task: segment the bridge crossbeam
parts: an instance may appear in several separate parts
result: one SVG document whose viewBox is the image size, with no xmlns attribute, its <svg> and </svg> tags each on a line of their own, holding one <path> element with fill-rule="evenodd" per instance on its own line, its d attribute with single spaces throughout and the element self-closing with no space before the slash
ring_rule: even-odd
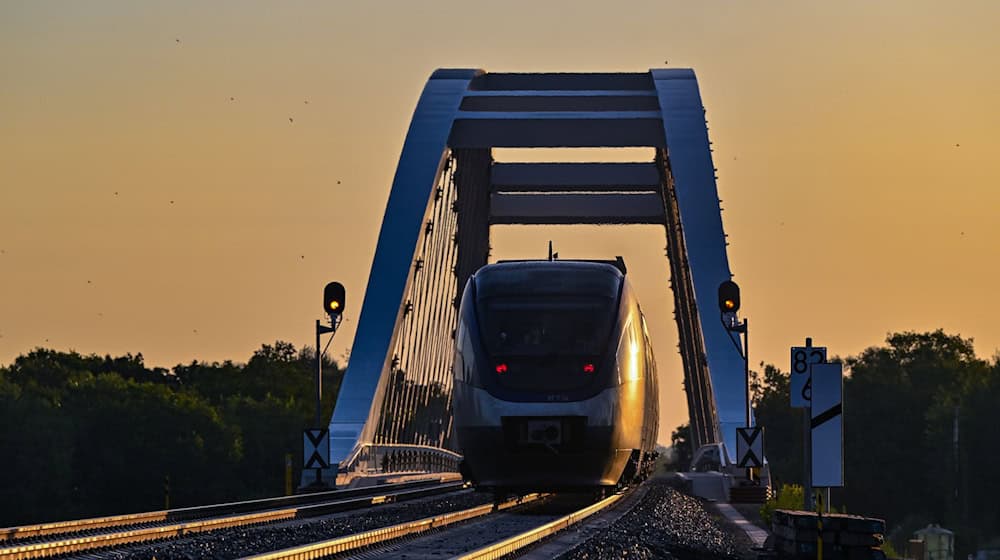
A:
<svg viewBox="0 0 1000 560">
<path fill-rule="evenodd" d="M 665 220 L 661 194 L 656 192 L 641 193 L 570 193 L 550 194 L 494 193 L 491 197 L 490 224 L 663 224 Z"/>
<path fill-rule="evenodd" d="M 648 191 L 661 192 L 661 179 L 659 169 L 654 162 L 648 163 L 494 163 L 491 170 L 492 192 L 633 192 Z"/>
</svg>

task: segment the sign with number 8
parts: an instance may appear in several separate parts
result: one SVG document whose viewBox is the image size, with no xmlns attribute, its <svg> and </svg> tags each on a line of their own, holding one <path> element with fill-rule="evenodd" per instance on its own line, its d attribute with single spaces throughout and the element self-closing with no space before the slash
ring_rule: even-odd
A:
<svg viewBox="0 0 1000 560">
<path fill-rule="evenodd" d="M 827 347 L 810 347 L 791 347 L 790 388 L 791 407 L 796 408 L 809 408 L 811 399 L 810 366 L 814 364 L 825 363 L 827 352 Z"/>
</svg>

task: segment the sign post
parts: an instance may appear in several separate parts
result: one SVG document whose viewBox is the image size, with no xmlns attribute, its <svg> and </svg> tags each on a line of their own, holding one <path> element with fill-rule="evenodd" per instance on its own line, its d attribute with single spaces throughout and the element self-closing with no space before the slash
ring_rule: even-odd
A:
<svg viewBox="0 0 1000 560">
<path fill-rule="evenodd" d="M 803 347 L 790 347 L 790 396 L 792 408 L 804 408 L 803 415 L 803 469 L 804 509 L 812 509 L 811 454 L 811 435 L 810 418 L 807 412 L 811 407 L 812 385 L 810 371 L 811 364 L 825 363 L 827 354 L 827 347 L 813 347 L 811 337 L 807 337 Z"/>
<path fill-rule="evenodd" d="M 326 349 L 321 349 L 321 334 L 335 333 L 340 324 L 346 305 L 346 292 L 344 286 L 338 282 L 329 282 L 324 289 L 324 311 L 328 314 L 330 321 L 330 326 L 323 325 L 319 319 L 315 323 L 316 347 L 315 407 L 315 424 L 318 428 L 322 423 L 322 371 L 323 359 Z M 305 452 L 304 469 L 315 468 L 315 480 L 308 486 L 315 490 L 325 489 L 328 485 L 322 481 L 322 468 L 329 468 L 329 439 L 327 430 L 305 430 L 304 441 L 304 448 Z M 328 340 L 327 347 L 332 342 L 332 338 Z"/>
<path fill-rule="evenodd" d="M 722 324 L 744 362 L 744 372 L 745 390 L 744 401 L 746 428 L 738 428 L 737 443 L 738 450 L 741 437 L 744 430 L 749 434 L 753 429 L 751 422 L 751 408 L 748 329 L 748 319 L 744 318 L 741 323 L 736 319 L 741 303 L 739 286 L 729 279 L 720 284 L 718 290 L 718 302 Z M 746 478 L 748 483 L 753 483 L 753 470 L 749 465 L 746 469 Z M 738 339 L 732 336 L 732 332 L 743 333 L 743 345 L 741 349 Z M 762 467 L 763 459 L 763 450 L 761 446 L 757 457 Z M 743 454 L 738 453 L 739 457 L 743 458 Z"/>
</svg>

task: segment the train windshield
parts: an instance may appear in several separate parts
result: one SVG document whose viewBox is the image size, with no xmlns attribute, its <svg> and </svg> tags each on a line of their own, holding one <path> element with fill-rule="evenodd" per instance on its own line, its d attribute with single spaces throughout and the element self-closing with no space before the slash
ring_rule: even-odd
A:
<svg viewBox="0 0 1000 560">
<path fill-rule="evenodd" d="M 535 296 L 531 297 L 496 297 L 480 301 L 479 317 L 482 337 L 489 353 L 494 356 L 525 357 L 598 356 L 604 354 L 609 334 L 615 320 L 616 302 L 613 298 L 596 296 L 584 297 Z"/>
</svg>

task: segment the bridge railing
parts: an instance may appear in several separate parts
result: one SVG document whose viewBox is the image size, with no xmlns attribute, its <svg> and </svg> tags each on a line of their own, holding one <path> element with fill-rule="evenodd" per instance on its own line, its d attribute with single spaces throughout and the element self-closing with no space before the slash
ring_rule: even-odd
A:
<svg viewBox="0 0 1000 560">
<path fill-rule="evenodd" d="M 462 455 L 453 451 L 432 446 L 408 444 L 381 444 L 365 443 L 356 447 L 352 453 L 339 467 L 339 473 L 351 473 L 360 475 L 405 472 L 458 472 Z"/>
</svg>

